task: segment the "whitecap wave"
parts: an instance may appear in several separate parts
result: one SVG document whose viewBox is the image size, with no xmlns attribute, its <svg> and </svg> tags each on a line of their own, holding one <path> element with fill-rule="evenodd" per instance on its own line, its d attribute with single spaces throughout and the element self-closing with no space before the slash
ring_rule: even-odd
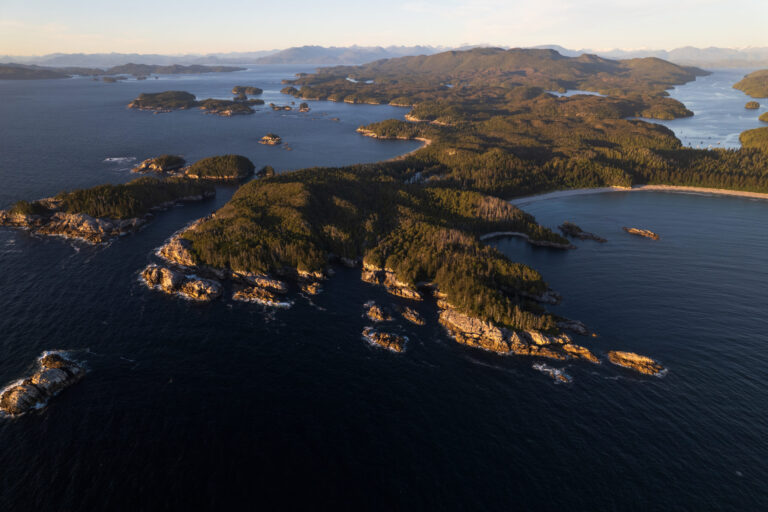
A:
<svg viewBox="0 0 768 512">
<path fill-rule="evenodd" d="M 572 382 L 572 377 L 568 374 L 562 369 L 558 369 L 543 363 L 533 363 L 532 368 L 536 370 L 546 374 L 552 378 L 556 383 L 568 383 Z"/>
<path fill-rule="evenodd" d="M 133 161 L 137 160 L 136 159 L 136 157 L 108 157 L 103 160 L 103 162 L 108 163 L 125 163 Z"/>
</svg>

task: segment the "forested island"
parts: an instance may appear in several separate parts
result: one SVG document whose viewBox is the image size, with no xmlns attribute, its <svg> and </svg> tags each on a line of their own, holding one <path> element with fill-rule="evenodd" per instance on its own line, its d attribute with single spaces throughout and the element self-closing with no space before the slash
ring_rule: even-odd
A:
<svg viewBox="0 0 768 512">
<path fill-rule="evenodd" d="M 157 93 L 143 93 L 128 104 L 128 108 L 151 111 L 157 113 L 166 113 L 175 110 L 184 110 L 196 107 L 205 112 L 227 117 L 254 113 L 253 105 L 263 105 L 264 101 L 260 99 L 236 99 L 232 100 L 212 99 L 211 98 L 198 101 L 194 95 L 185 91 L 164 91 Z"/>
<path fill-rule="evenodd" d="M 390 120 L 361 127 L 360 132 L 371 137 L 427 140 L 431 143 L 399 160 L 338 168 L 315 168 L 284 173 L 260 172 L 261 177 L 242 186 L 224 207 L 181 232 L 159 251 L 164 264 L 145 270 L 147 285 L 176 295 L 193 288 L 199 300 L 210 300 L 222 294 L 221 280 L 233 281 L 233 298 L 268 305 L 288 304 L 286 281 L 293 281 L 307 294 L 317 293 L 333 262 L 362 266 L 362 279 L 406 300 L 436 300 L 440 321 L 456 341 L 500 353 L 526 354 L 559 359 L 575 358 L 597 363 L 601 360 L 587 348 L 577 345 L 562 330 L 589 333 L 584 325 L 549 314 L 544 306 L 560 300 L 535 269 L 513 262 L 482 241 L 490 234 L 521 236 L 535 244 L 562 250 L 573 245 L 507 202 L 509 198 L 564 189 L 649 184 L 682 185 L 768 192 L 768 153 L 754 146 L 736 150 L 697 150 L 684 147 L 668 128 L 631 117 L 678 117 L 692 114 L 680 103 L 666 95 L 666 88 L 695 79 L 704 72 L 654 59 L 612 61 L 592 56 L 568 58 L 547 50 L 515 50 L 481 49 L 378 62 L 358 67 L 330 68 L 292 80 L 286 92 L 302 98 L 412 105 L 407 121 Z M 134 108 L 189 108 L 198 104 L 193 95 L 177 91 L 139 97 Z M 606 96 L 580 95 L 558 97 L 546 91 L 566 88 L 592 89 Z M 194 274 L 206 282 L 190 283 L 174 276 Z M 567 225 L 563 232 L 580 239 L 581 230 Z M 615 359 L 629 366 L 630 356 Z"/>
<path fill-rule="evenodd" d="M 295 281 L 305 290 L 318 289 L 332 262 L 364 266 L 361 278 L 407 300 L 436 299 L 441 322 L 456 341 L 491 351 L 600 362 L 588 349 L 575 344 L 562 330 L 589 331 L 581 324 L 556 317 L 541 306 L 559 301 L 536 270 L 513 262 L 482 242 L 487 234 L 503 233 L 524 237 L 532 243 L 558 248 L 569 248 L 572 244 L 505 201 L 509 198 L 561 189 L 654 183 L 768 191 L 768 155 L 759 149 L 719 150 L 686 149 L 668 128 L 628 117 L 677 117 L 691 114 L 684 106 L 666 95 L 665 88 L 694 79 L 704 72 L 653 59 L 614 61 L 588 56 L 570 59 L 548 51 L 482 49 L 379 62 L 354 68 L 332 68 L 296 78 L 284 92 L 305 98 L 414 105 L 407 121 L 389 120 L 360 128 L 361 133 L 374 137 L 430 140 L 430 144 L 401 160 L 339 168 L 307 169 L 259 179 L 244 185 L 222 209 L 185 230 L 160 251 L 166 265 L 217 280 L 232 280 L 238 295 L 263 304 L 284 304 L 285 280 Z M 596 90 L 608 95 L 557 97 L 546 91 L 562 87 Z M 657 374 L 661 367 L 638 356 L 637 370 Z M 625 356 L 611 361 L 631 368 L 632 357 Z M 566 224 L 565 231 L 578 239 L 582 232 Z"/>
<path fill-rule="evenodd" d="M 744 92 L 748 95 L 754 98 L 768 98 L 768 70 L 760 70 L 748 74 L 743 79 L 736 83 L 733 87 Z"/>
<path fill-rule="evenodd" d="M 53 197 L 34 201 L 19 201 L 6 210 L 0 210 L 0 225 L 25 229 L 37 234 L 58 236 L 80 240 L 94 244 L 103 243 L 115 237 L 134 232 L 150 220 L 154 212 L 160 211 L 180 202 L 200 201 L 215 195 L 215 188 L 200 181 L 181 178 L 160 179 L 152 177 L 142 177 L 121 185 L 104 185 L 61 193 Z"/>
</svg>

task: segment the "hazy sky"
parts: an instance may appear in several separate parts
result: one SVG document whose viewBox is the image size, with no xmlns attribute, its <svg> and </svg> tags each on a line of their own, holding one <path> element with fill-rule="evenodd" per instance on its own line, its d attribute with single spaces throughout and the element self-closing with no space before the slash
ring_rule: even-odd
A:
<svg viewBox="0 0 768 512">
<path fill-rule="evenodd" d="M 686 45 L 735 47 L 768 46 L 768 0 L 450 0 L 372 1 L 360 0 L 296 0 L 288 1 L 230 0 L 217 3 L 199 0 L 100 0 L 0 0 L 0 54 L 27 55 L 61 52 L 201 53 L 262 50 L 313 44 L 328 46 L 365 45 L 433 45 L 490 44 L 510 46 L 557 44 L 576 49 L 642 48 L 667 49 Z"/>
</svg>

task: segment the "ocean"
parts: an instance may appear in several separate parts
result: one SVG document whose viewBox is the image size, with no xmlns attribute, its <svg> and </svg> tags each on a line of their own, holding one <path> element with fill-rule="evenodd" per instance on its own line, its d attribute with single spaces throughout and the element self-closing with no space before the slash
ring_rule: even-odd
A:
<svg viewBox="0 0 768 512">
<path fill-rule="evenodd" d="M 414 306 L 429 322 L 423 328 L 400 322 L 392 327 L 410 338 L 405 353 L 397 354 L 368 345 L 361 337 L 365 301 L 399 305 L 407 302 L 359 280 L 359 270 L 339 267 L 318 296 L 306 297 L 293 290 L 294 307 L 276 310 L 224 300 L 201 306 L 147 290 L 137 279 L 152 254 L 174 231 L 224 204 L 234 188 L 221 185 L 215 200 L 178 207 L 159 215 L 146 229 L 104 247 L 92 247 L 0 228 L 0 384 L 28 375 L 43 350 L 66 350 L 89 368 L 86 377 L 31 414 L 0 421 L 0 510 L 219 510 L 223 508 L 413 510 L 763 510 L 768 508 L 768 470 L 765 307 L 768 284 L 768 200 L 655 192 L 607 193 L 528 202 L 522 207 L 550 228 L 569 220 L 608 239 L 606 244 L 580 240 L 572 252 L 532 247 L 517 238 L 492 241 L 500 251 L 537 269 L 565 299 L 551 311 L 586 322 L 600 337 L 576 339 L 600 355 L 611 349 L 636 351 L 659 360 L 669 371 L 663 378 L 644 376 L 610 365 L 505 357 L 458 345 L 438 326 L 436 306 L 428 301 Z M 157 115 L 124 109 L 139 92 L 176 89 L 225 98 L 234 84 L 264 87 L 264 100 L 284 104 L 292 99 L 279 94 L 280 80 L 304 69 L 270 66 L 239 73 L 105 84 L 84 79 L 0 83 L 0 207 L 73 188 L 128 180 L 131 162 L 162 153 L 181 153 L 190 160 L 233 151 L 280 170 L 383 160 L 419 147 L 417 142 L 372 140 L 353 132 L 361 124 L 404 115 L 405 109 L 312 101 L 310 114 L 261 110 L 252 116 L 226 119 L 191 111 Z M 559 385 L 532 365 L 543 362 L 571 375 L 573 382 Z M 257 140 L 269 130 L 280 134 L 293 151 L 258 145 Z M 661 235 L 658 241 L 627 235 L 624 225 L 652 229 Z"/>
</svg>

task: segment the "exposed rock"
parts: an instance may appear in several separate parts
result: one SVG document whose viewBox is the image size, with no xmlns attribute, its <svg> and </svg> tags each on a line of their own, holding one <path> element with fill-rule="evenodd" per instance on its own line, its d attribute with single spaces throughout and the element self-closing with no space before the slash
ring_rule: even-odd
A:
<svg viewBox="0 0 768 512">
<path fill-rule="evenodd" d="M 641 236 L 655 240 L 659 240 L 659 235 L 649 230 L 645 229 L 633 228 L 627 227 L 623 227 L 623 230 L 630 234 Z"/>
<path fill-rule="evenodd" d="M 255 286 L 239 290 L 234 293 L 232 298 L 237 301 L 254 303 L 271 307 L 289 307 L 291 303 L 282 299 L 274 292 L 266 288 Z"/>
<path fill-rule="evenodd" d="M 545 364 L 541 363 L 533 363 L 532 368 L 537 370 L 551 377 L 557 383 L 568 383 L 572 382 L 571 376 L 567 374 L 564 370 L 555 368 Z"/>
<path fill-rule="evenodd" d="M 303 113 L 311 111 L 310 110 L 310 108 L 308 104 L 304 102 L 299 105 L 299 112 Z"/>
<path fill-rule="evenodd" d="M 535 330 L 521 331 L 512 331 L 500 328 L 489 322 L 478 319 L 452 309 L 445 309 L 440 312 L 439 321 L 456 341 L 463 344 L 495 352 L 501 354 L 511 354 L 535 356 L 561 360 L 573 358 L 582 359 L 599 364 L 599 360 L 586 348 L 571 343 L 571 338 L 564 334 L 548 335 Z"/>
<path fill-rule="evenodd" d="M 520 291 L 516 292 L 521 296 L 533 300 L 540 303 L 547 304 L 556 305 L 560 303 L 562 299 L 561 295 L 555 291 L 550 289 L 548 289 L 543 292 L 539 294 L 531 294 Z"/>
<path fill-rule="evenodd" d="M 405 346 L 407 341 L 407 337 L 402 336 L 392 333 L 378 331 L 371 327 L 365 327 L 362 333 L 363 338 L 370 343 L 392 351 L 401 353 L 405 351 Z"/>
<path fill-rule="evenodd" d="M 58 353 L 46 353 L 38 359 L 39 369 L 31 376 L 8 386 L 0 393 L 0 411 L 12 415 L 22 414 L 45 403 L 47 399 L 53 396 L 66 387 L 78 381 L 85 373 L 84 367 L 64 357 Z"/>
<path fill-rule="evenodd" d="M 278 145 L 282 143 L 281 137 L 275 134 L 270 133 L 262 137 L 259 142 L 260 144 L 269 145 Z"/>
<path fill-rule="evenodd" d="M 405 306 L 400 309 L 400 313 L 402 317 L 413 324 L 421 326 L 426 325 L 426 322 L 422 316 L 417 311 L 409 307 Z"/>
<path fill-rule="evenodd" d="M 363 270 L 361 274 L 361 279 L 366 282 L 384 286 L 388 293 L 393 295 L 412 300 L 419 301 L 423 300 L 421 294 L 411 285 L 398 280 L 393 270 L 386 268 L 380 268 L 363 261 Z"/>
<path fill-rule="evenodd" d="M 366 310 L 366 316 L 371 320 L 375 322 L 382 322 L 394 320 L 393 319 L 392 315 L 385 309 L 377 305 L 374 301 L 369 301 L 364 305 Z"/>
<path fill-rule="evenodd" d="M 659 376 L 664 374 L 666 370 L 661 364 L 649 357 L 630 352 L 616 351 L 609 351 L 607 355 L 610 362 L 616 365 L 631 369 L 647 375 Z"/>
<path fill-rule="evenodd" d="M 584 231 L 577 225 L 573 223 L 565 221 L 562 225 L 558 226 L 560 230 L 564 235 L 583 240 L 593 240 L 604 244 L 607 240 L 592 233 Z"/>
<path fill-rule="evenodd" d="M 194 267 L 196 263 L 196 260 L 191 251 L 191 242 L 179 236 L 174 236 L 170 241 L 160 248 L 158 255 L 167 261 L 184 267 Z"/>
<path fill-rule="evenodd" d="M 572 320 L 564 319 L 556 324 L 559 329 L 571 331 L 577 334 L 581 335 L 586 336 L 590 334 L 589 330 L 585 324 L 577 320 Z"/>
<path fill-rule="evenodd" d="M 315 281 L 305 281 L 307 280 L 299 282 L 300 290 L 303 292 L 310 295 L 317 295 L 321 290 L 321 286 L 319 282 Z"/>
<path fill-rule="evenodd" d="M 141 275 L 145 283 L 149 288 L 161 291 L 167 294 L 176 295 L 192 300 L 205 302 L 210 301 L 220 296 L 222 292 L 221 284 L 216 281 L 209 279 L 203 279 L 193 275 L 186 275 L 168 268 L 159 266 L 154 264 L 150 264 L 143 270 Z"/>
<path fill-rule="evenodd" d="M 184 281 L 178 289 L 178 293 L 184 297 L 193 300 L 207 302 L 219 297 L 222 292 L 221 284 L 213 280 L 194 278 L 186 276 Z"/>
<path fill-rule="evenodd" d="M 175 171 L 182 168 L 186 163 L 184 159 L 178 156 L 172 155 L 161 155 L 163 156 L 146 159 L 130 171 L 133 173 L 144 173 L 148 172 L 165 173 Z"/>
</svg>

